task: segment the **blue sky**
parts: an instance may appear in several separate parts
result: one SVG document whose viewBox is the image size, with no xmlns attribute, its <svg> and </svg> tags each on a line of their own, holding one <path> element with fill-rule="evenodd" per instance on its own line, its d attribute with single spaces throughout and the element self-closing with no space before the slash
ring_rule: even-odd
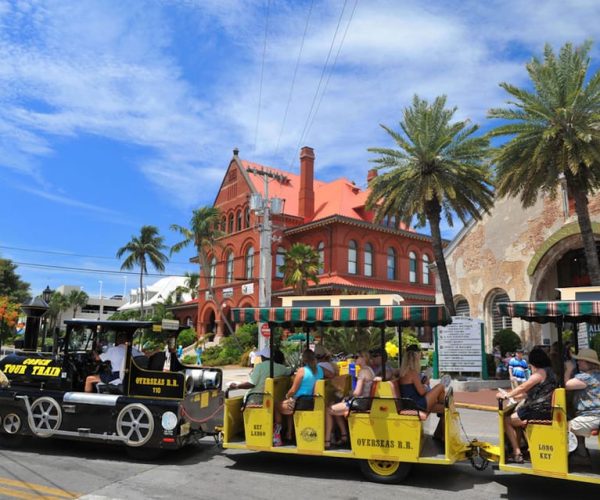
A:
<svg viewBox="0 0 600 500">
<path fill-rule="evenodd" d="M 368 147 L 390 144 L 379 123 L 396 127 L 401 112 L 415 93 L 428 98 L 447 93 L 449 105 L 458 106 L 457 118 L 468 118 L 487 127 L 486 110 L 507 100 L 497 83 L 505 81 L 524 86 L 528 79 L 523 65 L 534 55 L 540 55 L 547 41 L 557 48 L 567 41 L 600 40 L 600 3 L 596 1 L 482 1 L 278 0 L 111 0 L 0 1 L 0 256 L 20 263 L 18 271 L 37 294 L 47 285 L 81 284 L 89 295 L 98 295 L 101 280 L 105 297 L 135 286 L 136 277 L 108 273 L 121 267 L 114 254 L 145 224 L 157 225 L 169 245 L 179 240 L 168 228 L 172 223 L 187 224 L 193 208 L 212 203 L 234 147 L 240 147 L 240 157 L 291 171 L 298 170 L 297 146 L 308 145 L 316 149 L 316 176 L 326 181 L 343 175 L 364 186 L 369 163 Z M 167 270 L 177 275 L 197 269 L 187 262 L 192 250 L 174 256 Z M 96 270 L 90 272 L 65 270 L 51 266 Z M 598 62 L 600 45 L 594 45 L 592 56 Z M 443 233 L 450 237 L 458 228 Z M 301 56 L 296 67 L 305 30 Z"/>
</svg>

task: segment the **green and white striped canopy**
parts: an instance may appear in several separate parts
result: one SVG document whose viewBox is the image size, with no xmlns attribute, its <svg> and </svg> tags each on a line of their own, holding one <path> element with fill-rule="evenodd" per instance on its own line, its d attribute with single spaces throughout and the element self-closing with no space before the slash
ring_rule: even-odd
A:
<svg viewBox="0 0 600 500">
<path fill-rule="evenodd" d="M 445 306 L 441 305 L 426 306 L 416 305 L 409 306 L 381 306 L 359 307 L 310 307 L 266 308 L 242 308 L 232 309 L 234 322 L 239 323 L 267 322 L 283 326 L 299 326 L 303 325 L 326 326 L 426 326 L 442 326 L 450 323 L 451 319 Z"/>
<path fill-rule="evenodd" d="M 529 321 L 533 321 L 541 323 L 554 322 L 561 318 L 565 321 L 576 322 L 600 323 L 600 301 L 545 301 L 543 302 L 515 302 L 499 303 L 498 308 L 501 316 L 515 317 Z"/>
</svg>

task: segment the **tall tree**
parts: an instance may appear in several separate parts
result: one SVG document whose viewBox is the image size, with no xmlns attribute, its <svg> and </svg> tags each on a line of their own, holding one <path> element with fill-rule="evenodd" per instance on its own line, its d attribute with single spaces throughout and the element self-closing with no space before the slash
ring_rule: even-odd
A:
<svg viewBox="0 0 600 500">
<path fill-rule="evenodd" d="M 192 299 L 198 298 L 199 292 L 199 274 L 192 272 L 193 273 L 186 272 L 185 274 L 186 278 L 184 283 L 186 288 L 186 292 L 190 293 Z"/>
<path fill-rule="evenodd" d="M 117 251 L 117 258 L 127 255 L 120 269 L 132 269 L 138 265 L 140 269 L 140 276 L 139 280 L 140 288 L 140 319 L 144 318 L 143 298 L 144 300 L 143 276 L 148 273 L 148 264 L 151 264 L 157 271 L 162 272 L 165 270 L 165 263 L 168 262 L 168 256 L 162 252 L 167 248 L 164 242 L 164 238 L 159 235 L 158 229 L 154 226 L 145 225 L 141 227 L 140 236 L 132 236 L 131 240 Z"/>
<path fill-rule="evenodd" d="M 9 297 L 11 301 L 19 303 L 25 302 L 29 297 L 30 285 L 22 280 L 16 272 L 17 266 L 9 259 L 0 259 L 0 296 L 5 296 Z"/>
<path fill-rule="evenodd" d="M 489 116 L 507 121 L 488 133 L 490 137 L 510 137 L 509 141 L 498 148 L 494 155 L 496 170 L 498 196 L 519 196 L 523 207 L 533 206 L 540 193 L 554 196 L 564 178 L 568 195 L 574 201 L 589 273 L 593 285 L 600 285 L 600 264 L 588 208 L 589 197 L 600 185 L 600 70 L 586 81 L 590 64 L 589 51 L 592 44 L 588 42 L 575 49 L 571 43 L 564 44 L 557 57 L 549 45 L 545 46 L 543 62 L 536 57 L 526 66 L 533 88 L 529 90 L 506 83 L 500 84 L 514 99 L 507 108 L 490 109 Z"/>
<path fill-rule="evenodd" d="M 319 281 L 318 276 L 321 264 L 319 252 L 311 246 L 301 243 L 295 243 L 286 252 L 284 256 L 284 263 L 279 267 L 279 271 L 283 273 L 283 281 L 286 286 L 291 286 L 298 295 L 304 295 L 308 287 L 308 282 L 311 281 L 318 285 Z"/>
<path fill-rule="evenodd" d="M 67 297 L 67 302 L 68 306 L 73 308 L 73 318 L 76 318 L 77 312 L 78 310 L 83 308 L 88 303 L 89 299 L 89 295 L 85 292 L 81 290 L 72 290 Z"/>
<path fill-rule="evenodd" d="M 199 274 L 203 279 L 212 297 L 216 298 L 213 285 L 213 281 L 210 276 L 210 267 L 208 263 L 208 257 L 213 254 L 220 245 L 218 240 L 225 234 L 220 230 L 220 221 L 221 215 L 218 208 L 209 206 L 205 206 L 194 210 L 188 227 L 172 224 L 171 229 L 177 232 L 183 237 L 182 241 L 177 243 L 172 246 L 170 251 L 171 255 L 179 252 L 190 245 L 194 246 L 196 251 L 199 268 Z M 233 329 L 227 318 L 222 313 L 222 307 L 220 301 L 216 300 L 215 301 L 219 315 L 224 321 L 231 333 L 233 333 Z"/>
<path fill-rule="evenodd" d="M 52 294 L 49 305 L 48 315 L 50 319 L 50 326 L 49 330 L 52 331 L 55 326 L 61 326 L 56 324 L 60 315 L 69 308 L 69 302 L 67 297 L 60 292 L 54 291 Z"/>
<path fill-rule="evenodd" d="M 403 111 L 403 118 L 399 125 L 401 130 L 397 132 L 385 126 L 380 125 L 394 140 L 398 148 L 371 148 L 367 150 L 378 155 L 372 162 L 386 171 L 371 181 L 367 207 L 376 210 L 376 222 L 387 216 L 395 216 L 409 225 L 415 217 L 417 227 L 430 226 L 433 251 L 444 301 L 451 314 L 455 314 L 452 290 L 444 257 L 440 227 L 442 214 L 452 228 L 454 214 L 464 223 L 470 218 L 478 219 L 493 206 L 493 197 L 489 166 L 487 162 L 489 140 L 484 137 L 472 137 L 479 127 L 466 121 L 450 123 L 457 108 L 446 109 L 446 96 L 439 96 L 431 104 L 415 95 L 412 104 Z"/>
</svg>

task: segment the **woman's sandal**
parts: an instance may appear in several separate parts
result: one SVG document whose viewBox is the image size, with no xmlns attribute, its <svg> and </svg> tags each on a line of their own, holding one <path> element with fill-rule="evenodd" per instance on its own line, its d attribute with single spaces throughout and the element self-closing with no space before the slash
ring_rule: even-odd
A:
<svg viewBox="0 0 600 500">
<path fill-rule="evenodd" d="M 341 438 L 334 444 L 339 447 L 346 446 L 348 443 L 348 436 L 347 434 L 343 434 L 339 437 Z"/>
<path fill-rule="evenodd" d="M 331 449 L 331 441 L 329 440 L 325 440 L 324 445 L 324 447 L 326 450 Z"/>
<path fill-rule="evenodd" d="M 517 454 L 512 455 L 508 460 L 509 463 L 522 464 L 524 463 L 524 458 L 522 454 L 521 453 L 517 453 Z"/>
</svg>

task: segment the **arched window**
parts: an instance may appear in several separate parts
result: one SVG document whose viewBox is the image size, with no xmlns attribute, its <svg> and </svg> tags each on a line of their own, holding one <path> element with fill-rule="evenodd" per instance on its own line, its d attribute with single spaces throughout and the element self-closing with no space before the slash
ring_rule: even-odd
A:
<svg viewBox="0 0 600 500">
<path fill-rule="evenodd" d="M 469 304 L 467 300 L 463 298 L 462 298 L 457 301 L 455 305 L 456 315 L 459 316 L 464 316 L 469 317 L 470 315 L 470 308 Z"/>
<path fill-rule="evenodd" d="M 226 263 L 226 279 L 227 283 L 231 283 L 233 281 L 234 275 L 234 256 L 233 252 L 229 252 L 227 256 Z"/>
<path fill-rule="evenodd" d="M 430 284 L 430 279 L 429 266 L 430 262 L 429 258 L 427 254 L 423 254 L 422 261 L 422 283 L 425 284 Z"/>
<path fill-rule="evenodd" d="M 373 247 L 370 243 L 366 243 L 364 249 L 364 276 L 373 276 Z"/>
<path fill-rule="evenodd" d="M 241 231 L 242 229 L 242 212 L 240 209 L 237 213 L 236 222 L 236 231 Z"/>
<path fill-rule="evenodd" d="M 512 329 L 512 318 L 500 316 L 498 309 L 498 303 L 502 302 L 506 302 L 510 301 L 510 300 L 506 292 L 500 289 L 494 296 L 491 301 L 491 308 L 490 315 L 492 319 L 492 335 L 494 335 L 503 329 Z"/>
<path fill-rule="evenodd" d="M 326 271 L 324 270 L 325 262 L 325 245 L 323 241 L 322 241 L 318 243 L 318 245 L 317 249 L 320 261 L 318 273 L 322 274 Z"/>
<path fill-rule="evenodd" d="M 254 270 L 254 249 L 251 245 L 246 252 L 245 261 L 246 279 L 250 279 L 253 278 Z"/>
<path fill-rule="evenodd" d="M 278 278 L 283 278 L 284 274 L 284 272 L 280 270 L 280 267 L 284 265 L 285 259 L 285 255 L 286 251 L 284 248 L 280 247 L 277 249 L 276 256 L 276 263 L 275 276 Z"/>
<path fill-rule="evenodd" d="M 397 223 L 396 216 L 391 216 L 390 219 L 389 223 L 389 227 L 394 228 L 398 227 L 397 226 Z"/>
<path fill-rule="evenodd" d="M 350 240 L 348 247 L 348 274 L 357 274 L 357 244 L 355 240 Z"/>
<path fill-rule="evenodd" d="M 249 228 L 250 226 L 250 210 L 247 206 L 244 211 L 244 226 L 245 228 Z"/>
<path fill-rule="evenodd" d="M 213 256 L 213 257 L 210 262 L 209 270 L 210 284 L 211 287 L 214 287 L 216 279 L 216 273 L 217 261 L 216 257 Z"/>
<path fill-rule="evenodd" d="M 409 255 L 409 280 L 412 284 L 417 282 L 417 260 L 416 255 L 414 252 L 410 252 Z"/>
<path fill-rule="evenodd" d="M 389 247 L 387 251 L 387 280 L 396 280 L 397 273 L 396 266 L 397 259 L 396 258 L 396 253 L 395 248 Z"/>
<path fill-rule="evenodd" d="M 221 221 L 221 225 L 220 230 L 224 233 L 226 232 L 227 228 L 227 218 L 225 217 L 223 217 Z"/>
<path fill-rule="evenodd" d="M 229 215 L 228 222 L 228 233 L 233 233 L 234 231 L 234 217 L 233 213 Z"/>
</svg>

